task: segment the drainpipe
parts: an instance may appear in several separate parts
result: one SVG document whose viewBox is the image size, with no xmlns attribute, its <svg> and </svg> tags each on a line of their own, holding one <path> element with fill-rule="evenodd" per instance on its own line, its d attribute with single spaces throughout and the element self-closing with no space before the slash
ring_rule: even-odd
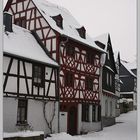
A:
<svg viewBox="0 0 140 140">
<path fill-rule="evenodd" d="M 59 49 L 58 47 L 59 51 L 58 49 L 59 55 L 58 62 L 60 66 L 60 68 L 58 70 L 58 78 L 57 82 L 58 90 L 58 133 L 60 133 L 60 71 L 61 67 L 60 62 L 60 50 L 61 46 L 66 44 L 68 41 L 68 36 L 65 41 L 60 41 L 59 45 Z"/>
<path fill-rule="evenodd" d="M 102 113 L 102 101 L 103 97 L 101 96 L 103 96 L 102 89 L 102 77 L 103 79 L 102 75 L 103 71 L 103 66 L 105 62 L 105 58 L 106 54 L 101 54 L 100 63 L 101 64 L 100 71 L 99 84 L 99 94 L 101 109 L 101 130 L 103 130 L 103 126 Z"/>
<path fill-rule="evenodd" d="M 0 3 L 0 19 L 1 17 L 0 24 L 0 139 L 2 140 L 3 138 L 3 9 L 2 11 L 3 7 L 3 1 L 1 0 Z"/>
<path fill-rule="evenodd" d="M 100 67 L 100 71 L 99 84 L 99 91 L 100 95 L 99 93 L 100 97 L 99 95 L 100 100 L 101 110 L 101 130 L 103 130 L 103 126 L 102 113 L 102 74 L 103 66 Z"/>
</svg>

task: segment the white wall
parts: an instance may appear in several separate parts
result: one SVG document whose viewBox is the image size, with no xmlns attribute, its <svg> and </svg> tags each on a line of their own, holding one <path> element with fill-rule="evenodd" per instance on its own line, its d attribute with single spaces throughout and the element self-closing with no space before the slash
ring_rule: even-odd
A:
<svg viewBox="0 0 140 140">
<path fill-rule="evenodd" d="M 60 132 L 67 132 L 67 123 L 68 113 L 66 112 L 60 112 Z"/>
<path fill-rule="evenodd" d="M 43 102 L 41 101 L 33 100 L 29 99 L 28 102 L 27 117 L 27 121 L 29 125 L 34 129 L 32 130 L 44 131 L 46 135 L 46 133 L 50 133 L 50 132 L 45 121 L 43 114 Z M 4 131 L 7 132 L 14 132 L 18 130 L 16 126 L 17 120 L 17 112 L 18 100 L 14 98 L 9 98 L 5 97 L 4 100 L 4 106 L 3 104 L 4 110 L 4 121 L 3 119 L 4 125 Z M 56 133 L 58 132 L 58 103 L 55 103 L 55 115 L 53 123 L 53 132 Z M 49 121 L 51 118 L 51 116 L 54 110 L 54 103 L 52 102 L 48 102 L 46 106 L 46 115 Z"/>
<path fill-rule="evenodd" d="M 105 95 L 102 95 L 101 108 L 101 112 L 102 116 L 105 116 L 105 109 L 106 111 L 105 104 L 106 99 L 108 103 L 108 111 L 107 116 L 110 117 L 115 117 L 116 115 L 115 111 L 116 113 L 116 99 L 113 97 L 109 97 Z M 110 116 L 110 112 L 111 110 L 110 106 L 110 102 L 112 102 L 112 116 Z"/>
<path fill-rule="evenodd" d="M 45 121 L 43 113 L 43 102 L 38 101 L 34 100 L 29 100 L 28 103 L 28 122 L 33 128 L 33 130 L 39 130 L 37 131 L 43 130 L 44 132 L 48 132 L 49 134 L 49 130 Z M 53 112 L 54 105 L 53 102 L 50 102 L 46 104 L 46 114 L 47 118 L 49 121 L 50 122 Z M 55 133 L 59 131 L 57 131 L 58 125 L 57 127 L 58 121 L 57 123 L 58 117 L 57 118 L 58 114 L 58 111 L 57 113 L 58 107 L 57 103 L 56 105 L 55 103 L 55 109 L 56 107 L 55 113 L 55 117 L 53 123 L 53 132 Z"/>
<path fill-rule="evenodd" d="M 12 132 L 16 131 L 17 116 L 17 108 L 18 100 L 13 98 L 5 98 L 4 96 L 3 101 L 3 126 L 4 132 Z"/>
</svg>

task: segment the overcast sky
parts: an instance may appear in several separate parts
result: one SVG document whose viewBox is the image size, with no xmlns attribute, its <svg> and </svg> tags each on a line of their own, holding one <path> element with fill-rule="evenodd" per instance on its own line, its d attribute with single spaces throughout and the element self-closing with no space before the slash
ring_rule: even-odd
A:
<svg viewBox="0 0 140 140">
<path fill-rule="evenodd" d="M 62 6 L 69 10 L 79 23 L 85 27 L 88 34 L 93 38 L 99 35 L 106 33 L 110 33 L 113 47 L 114 52 L 115 50 L 120 51 L 121 57 L 123 59 L 131 62 L 136 59 L 136 0 L 47 0 L 51 2 Z"/>
<path fill-rule="evenodd" d="M 94 38 L 95 37 L 101 34 L 109 32 L 111 36 L 112 43 L 114 52 L 115 50 L 120 51 L 121 55 L 121 58 L 126 60 L 128 61 L 132 61 L 136 59 L 136 0 L 47 0 L 53 3 L 55 3 L 64 7 L 69 10 L 81 25 L 84 25 L 89 35 Z"/>
</svg>

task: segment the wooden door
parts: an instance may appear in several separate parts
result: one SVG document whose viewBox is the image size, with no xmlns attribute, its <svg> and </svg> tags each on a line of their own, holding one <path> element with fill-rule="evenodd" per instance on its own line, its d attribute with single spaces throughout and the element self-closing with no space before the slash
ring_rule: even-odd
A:
<svg viewBox="0 0 140 140">
<path fill-rule="evenodd" d="M 68 133 L 72 135 L 76 135 L 77 133 L 77 108 L 74 106 L 73 106 L 69 108 L 68 117 Z"/>
</svg>

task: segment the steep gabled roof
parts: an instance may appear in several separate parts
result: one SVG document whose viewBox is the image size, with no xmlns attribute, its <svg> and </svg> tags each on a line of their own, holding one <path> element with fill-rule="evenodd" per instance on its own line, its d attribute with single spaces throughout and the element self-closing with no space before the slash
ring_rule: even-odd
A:
<svg viewBox="0 0 140 140">
<path fill-rule="evenodd" d="M 51 27 L 53 29 L 62 35 L 69 37 L 84 44 L 94 48 L 95 49 L 99 51 L 104 52 L 104 50 L 98 47 L 90 36 L 86 33 L 86 35 L 85 39 L 81 37 L 80 36 L 77 30 L 78 29 L 82 27 L 70 13 L 69 11 L 64 8 L 57 5 L 51 3 L 45 0 L 32 0 L 35 5 L 42 15 L 46 20 Z M 55 20 L 51 17 L 57 16 L 60 15 L 61 15 L 63 19 L 63 28 L 58 27 Z"/>
<path fill-rule="evenodd" d="M 109 33 L 105 33 L 103 34 L 98 36 L 94 38 L 94 41 L 98 41 L 104 44 L 105 46 L 104 50 L 107 51 L 107 46 L 109 35 Z"/>
<path fill-rule="evenodd" d="M 130 63 L 126 61 L 122 60 L 121 59 L 121 63 L 126 69 L 130 74 L 131 75 L 135 77 L 137 76 L 131 71 Z"/>
<path fill-rule="evenodd" d="M 113 50 L 111 42 L 110 35 L 109 33 L 104 33 L 106 34 L 103 34 L 99 36 L 98 35 L 95 39 L 94 37 L 94 40 L 96 44 L 97 42 L 98 41 L 103 44 L 105 45 L 104 48 L 104 49 L 106 53 L 106 54 L 103 54 L 101 58 L 101 61 L 104 66 L 106 64 L 106 60 L 107 56 L 106 58 L 107 54 L 108 50 L 112 51 L 110 52 L 112 55 L 112 62 L 113 68 L 115 73 L 117 73 L 116 67 L 115 63 Z"/>
<path fill-rule="evenodd" d="M 49 65 L 58 66 L 58 64 L 48 56 L 47 56 L 45 52 L 38 43 L 34 37 L 31 33 L 31 32 L 26 29 L 20 27 L 15 25 L 13 25 L 13 32 L 4 32 L 4 53 L 7 54 L 23 58 L 35 61 L 42 63 L 48 64 Z"/>
</svg>

